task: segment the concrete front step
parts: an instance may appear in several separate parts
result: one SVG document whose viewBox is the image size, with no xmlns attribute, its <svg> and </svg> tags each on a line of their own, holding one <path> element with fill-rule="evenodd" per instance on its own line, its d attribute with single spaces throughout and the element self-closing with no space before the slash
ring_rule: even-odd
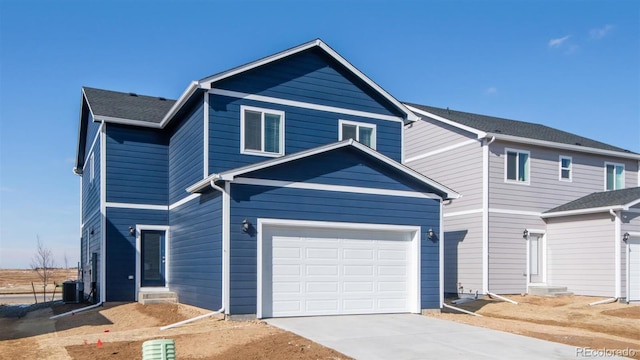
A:
<svg viewBox="0 0 640 360">
<path fill-rule="evenodd" d="M 573 293 L 567 291 L 567 287 L 553 286 L 530 286 L 528 289 L 528 294 L 536 296 L 564 296 L 573 295 Z"/>
<path fill-rule="evenodd" d="M 138 302 L 144 305 L 147 304 L 173 303 L 178 303 L 178 298 L 176 293 L 171 291 L 155 292 L 149 292 L 145 291 L 143 292 L 139 292 L 138 298 Z"/>
</svg>

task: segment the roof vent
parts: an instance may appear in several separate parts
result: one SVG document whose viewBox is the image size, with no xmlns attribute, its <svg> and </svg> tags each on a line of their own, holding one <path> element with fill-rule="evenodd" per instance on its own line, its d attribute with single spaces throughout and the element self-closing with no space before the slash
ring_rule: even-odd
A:
<svg viewBox="0 0 640 360">
<path fill-rule="evenodd" d="M 132 96 L 136 97 L 139 95 L 135 94 L 137 93 L 129 92 L 129 95 Z"/>
<path fill-rule="evenodd" d="M 496 133 L 502 133 L 502 130 L 497 129 L 493 131 Z"/>
<path fill-rule="evenodd" d="M 582 144 L 578 142 L 576 142 L 575 145 L 582 146 Z"/>
<path fill-rule="evenodd" d="M 159 97 L 157 98 L 161 101 L 166 101 L 167 99 L 163 97 Z"/>
</svg>

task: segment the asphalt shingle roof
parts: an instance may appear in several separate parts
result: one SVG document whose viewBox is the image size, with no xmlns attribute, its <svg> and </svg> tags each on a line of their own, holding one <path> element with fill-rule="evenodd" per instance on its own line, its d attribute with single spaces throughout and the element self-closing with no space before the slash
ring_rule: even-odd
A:
<svg viewBox="0 0 640 360">
<path fill-rule="evenodd" d="M 540 140 L 572 145 L 578 145 L 598 149 L 632 153 L 627 150 L 574 134 L 539 124 L 495 117 L 429 106 L 404 102 L 405 104 L 439 116 L 469 127 L 488 133 L 501 134 L 531 139 Z"/>
<path fill-rule="evenodd" d="M 104 116 L 155 123 L 160 123 L 163 118 L 176 101 L 174 100 L 149 96 L 98 89 L 87 87 L 83 87 L 88 102 L 94 116 Z"/>
<path fill-rule="evenodd" d="M 578 210 L 614 206 L 620 206 L 628 204 L 636 200 L 640 199 L 640 187 L 636 187 L 617 190 L 593 193 L 580 198 L 547 211 L 544 213 L 552 213 L 556 212 Z"/>
</svg>

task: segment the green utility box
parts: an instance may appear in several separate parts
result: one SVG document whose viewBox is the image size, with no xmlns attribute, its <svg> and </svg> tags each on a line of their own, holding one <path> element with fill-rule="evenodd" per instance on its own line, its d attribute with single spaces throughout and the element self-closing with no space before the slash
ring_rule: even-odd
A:
<svg viewBox="0 0 640 360">
<path fill-rule="evenodd" d="M 171 339 L 156 339 L 154 340 L 145 341 L 142 345 L 143 360 L 176 360 L 175 341 Z"/>
</svg>

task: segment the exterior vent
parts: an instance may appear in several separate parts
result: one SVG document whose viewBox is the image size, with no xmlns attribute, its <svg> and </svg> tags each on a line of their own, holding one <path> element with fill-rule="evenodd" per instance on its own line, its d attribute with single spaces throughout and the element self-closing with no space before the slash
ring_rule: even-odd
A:
<svg viewBox="0 0 640 360">
<path fill-rule="evenodd" d="M 129 92 L 129 95 L 132 96 L 136 97 L 139 95 L 135 94 L 137 93 Z"/>
<path fill-rule="evenodd" d="M 582 146 L 582 144 L 578 142 L 576 142 L 575 145 Z"/>
<path fill-rule="evenodd" d="M 167 99 L 163 97 L 159 97 L 157 98 L 161 101 L 166 101 Z"/>
</svg>

